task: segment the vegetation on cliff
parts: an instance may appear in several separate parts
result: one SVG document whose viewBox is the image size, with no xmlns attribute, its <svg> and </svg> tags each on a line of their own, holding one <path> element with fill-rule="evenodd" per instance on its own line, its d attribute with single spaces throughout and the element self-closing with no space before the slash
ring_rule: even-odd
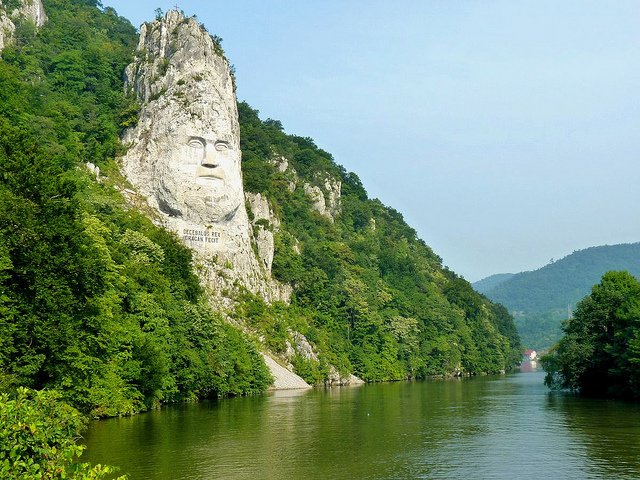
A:
<svg viewBox="0 0 640 480">
<path fill-rule="evenodd" d="M 354 373 L 369 381 L 420 378 L 437 374 L 497 372 L 513 365 L 520 356 L 518 336 L 508 311 L 473 291 L 469 283 L 442 266 L 441 260 L 404 221 L 402 214 L 369 197 L 357 175 L 335 164 L 330 154 L 318 148 L 311 139 L 285 134 L 280 123 L 272 120 L 261 121 L 256 111 L 243 102 L 239 106 L 245 190 L 266 195 L 283 225 L 276 231 L 276 251 L 273 266 L 275 278 L 295 286 L 291 309 L 256 307 L 259 300 L 254 299 L 250 308 L 241 309 L 241 315 L 256 323 L 272 338 L 272 348 L 283 349 L 287 326 L 293 326 L 310 339 L 320 353 L 318 362 L 298 358 L 295 366 L 306 379 L 317 382 L 326 376 L 328 363 Z M 328 177 L 341 181 L 341 211 L 332 219 L 313 210 L 303 184 L 322 187 Z M 282 169 L 283 159 L 292 168 Z"/>
<path fill-rule="evenodd" d="M 543 367 L 547 372 L 545 383 L 553 388 L 566 388 L 591 396 L 607 396 L 631 398 L 640 398 L 640 316 L 640 282 L 627 272 L 612 272 L 605 273 L 600 283 L 594 286 L 591 293 L 579 302 L 572 319 L 568 320 L 563 327 L 565 335 L 549 354 L 542 359 Z"/>
</svg>

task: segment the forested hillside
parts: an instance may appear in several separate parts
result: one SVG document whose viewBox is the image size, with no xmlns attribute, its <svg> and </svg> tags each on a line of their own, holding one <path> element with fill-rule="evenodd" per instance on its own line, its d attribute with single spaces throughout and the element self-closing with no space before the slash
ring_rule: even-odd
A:
<svg viewBox="0 0 640 480">
<path fill-rule="evenodd" d="M 57 389 L 73 404 L 96 415 L 130 414 L 166 401 L 262 391 L 271 379 L 253 343 L 209 310 L 191 266 L 191 254 L 174 236 L 157 227 L 141 213 L 131 209 L 114 186 L 120 179 L 113 159 L 121 150 L 118 134 L 126 123 L 135 120 L 135 108 L 123 94 L 122 72 L 129 60 L 137 35 L 130 23 L 108 8 L 102 13 L 92 1 L 51 0 L 44 3 L 50 20 L 38 33 L 27 25 L 20 26 L 17 45 L 4 49 L 0 63 L 0 379 L 5 387 L 17 385 Z M 99 165 L 103 171 L 101 183 L 85 166 L 86 161 Z"/>
<path fill-rule="evenodd" d="M 560 338 L 561 332 L 560 322 L 568 317 L 568 312 L 574 309 L 578 301 L 590 292 L 592 285 L 596 284 L 605 272 L 612 270 L 626 270 L 636 277 L 640 276 L 640 243 L 593 247 L 575 252 L 560 260 L 551 263 L 535 271 L 519 273 L 493 287 L 482 291 L 487 297 L 506 306 L 514 315 L 517 327 L 525 345 L 535 348 L 548 348 Z"/>
<path fill-rule="evenodd" d="M 248 293 L 232 300 L 231 321 L 210 307 L 193 270 L 191 254 L 174 235 L 154 225 L 147 211 L 133 208 L 121 193 L 127 186 L 118 170 L 116 159 L 123 151 L 118 135 L 137 120 L 138 106 L 124 94 L 122 71 L 131 59 L 137 34 L 127 20 L 89 0 L 45 0 L 49 21 L 37 31 L 27 23 L 18 25 L 15 45 L 3 49 L 0 69 L 0 386 L 8 391 L 17 385 L 58 390 L 72 404 L 97 416 L 131 414 L 165 402 L 263 391 L 272 380 L 258 352 L 260 348 L 283 354 L 296 332 L 304 334 L 317 354 L 315 359 L 297 355 L 290 362 L 303 377 L 318 384 L 327 378 L 331 366 L 370 381 L 425 377 L 438 374 L 498 372 L 513 365 L 519 357 L 519 341 L 509 312 L 473 291 L 469 283 L 443 267 L 441 261 L 404 221 L 401 214 L 369 197 L 357 176 L 340 167 L 310 139 L 285 134 L 279 121 L 259 119 L 257 112 L 244 103 L 239 105 L 245 189 L 266 195 L 282 225 L 261 225 L 274 231 L 276 248 L 272 274 L 280 281 L 294 286 L 291 304 L 269 304 Z M 328 176 L 341 181 L 340 206 L 331 219 L 318 213 L 300 182 L 321 187 Z M 289 162 L 290 170 L 279 169 L 278 158 Z M 87 162 L 100 167 L 99 177 Z"/>
<path fill-rule="evenodd" d="M 290 321 L 315 343 L 322 354 L 318 365 L 311 365 L 298 358 L 301 373 L 307 378 L 322 378 L 323 362 L 351 369 L 366 380 L 387 380 L 459 372 L 496 372 L 512 365 L 519 356 L 519 342 L 512 320 L 506 310 L 474 292 L 470 284 L 442 266 L 441 260 L 404 221 L 401 214 L 376 199 L 370 199 L 358 176 L 335 164 L 330 154 L 318 148 L 311 139 L 284 134 L 280 122 L 268 119 L 261 122 L 257 112 L 245 104 L 240 104 L 240 117 L 245 190 L 265 194 L 282 220 L 282 227 L 276 231 L 276 250 L 273 271 L 277 279 L 295 286 Z M 322 188 L 328 177 L 341 180 L 341 213 L 333 220 L 309 208 L 309 199 L 301 185 L 305 183 Z M 267 307 L 259 313 L 260 319 L 273 318 L 262 327 L 277 331 L 280 315 Z"/>
</svg>

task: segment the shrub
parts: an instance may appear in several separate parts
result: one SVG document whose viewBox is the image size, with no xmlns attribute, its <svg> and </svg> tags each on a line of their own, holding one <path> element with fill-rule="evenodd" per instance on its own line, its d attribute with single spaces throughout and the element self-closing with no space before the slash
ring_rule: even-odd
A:
<svg viewBox="0 0 640 480">
<path fill-rule="evenodd" d="M 76 479 L 89 480 L 106 478 L 117 470 L 113 467 L 77 462 L 85 446 L 75 443 L 85 424 L 85 420 L 78 411 L 61 401 L 55 391 L 37 391 L 19 387 L 15 399 L 6 394 L 0 394 L 0 477 L 6 480 L 17 479 L 23 480 L 40 479 Z M 127 478 L 122 476 L 120 480 Z"/>
</svg>

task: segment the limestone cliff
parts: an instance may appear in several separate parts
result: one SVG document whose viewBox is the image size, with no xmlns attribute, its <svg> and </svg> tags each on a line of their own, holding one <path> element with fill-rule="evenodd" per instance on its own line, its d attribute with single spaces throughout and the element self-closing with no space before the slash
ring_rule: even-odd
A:
<svg viewBox="0 0 640 480">
<path fill-rule="evenodd" d="M 15 26 L 5 11 L 0 9 L 0 52 L 12 41 L 15 30 Z"/>
<path fill-rule="evenodd" d="M 314 184 L 302 182 L 302 188 L 305 193 L 310 199 L 310 207 L 321 215 L 333 222 L 336 216 L 340 213 L 341 205 L 341 181 L 326 173 L 315 175 L 313 180 Z M 287 175 L 288 185 L 288 190 L 292 192 L 296 189 L 300 181 L 296 170 L 290 166 L 288 159 L 283 156 L 275 156 L 269 162 L 276 167 L 279 172 Z"/>
<path fill-rule="evenodd" d="M 327 217 L 330 221 L 334 221 L 335 216 L 340 212 L 340 198 L 341 182 L 329 176 L 327 176 L 319 181 L 322 187 L 305 183 L 303 185 L 304 192 L 310 197 L 312 204 L 312 208 L 317 211 L 320 215 Z"/>
<path fill-rule="evenodd" d="M 126 69 L 126 89 L 142 103 L 138 125 L 124 133 L 123 143 L 130 148 L 120 163 L 125 176 L 157 213 L 160 222 L 179 236 L 195 253 L 199 274 L 215 298 L 224 303 L 227 296 L 222 294 L 242 286 L 268 301 L 289 299 L 290 289 L 271 280 L 270 271 L 273 255 L 273 235 L 268 225 L 275 225 L 272 213 L 262 199 L 244 195 L 240 162 L 241 158 L 237 106 L 233 82 L 228 63 L 219 46 L 194 18 L 185 18 L 180 12 L 172 10 L 163 19 L 142 25 L 134 62 Z M 249 220 L 245 204 L 253 206 L 253 225 Z"/>
<path fill-rule="evenodd" d="M 41 0 L 21 0 L 20 5 L 16 8 L 12 8 L 5 2 L 0 1 L 0 53 L 5 46 L 10 44 L 13 40 L 17 22 L 26 20 L 34 23 L 37 27 L 41 27 L 48 20 Z"/>
<path fill-rule="evenodd" d="M 253 229 L 258 255 L 266 270 L 270 275 L 274 256 L 274 232 L 278 229 L 280 224 L 279 220 L 274 214 L 266 198 L 259 193 L 255 194 L 247 191 L 245 195 Z"/>
<path fill-rule="evenodd" d="M 13 18 L 20 17 L 33 22 L 38 27 L 43 26 L 48 19 L 41 0 L 21 0 L 22 5 L 11 14 Z"/>
<path fill-rule="evenodd" d="M 228 63 L 214 39 L 192 18 L 185 18 L 180 12 L 170 11 L 164 18 L 142 26 L 134 61 L 126 68 L 125 89 L 142 104 L 138 124 L 124 133 L 123 142 L 129 149 L 120 162 L 124 175 L 152 209 L 158 223 L 173 231 L 193 250 L 197 272 L 218 306 L 231 307 L 234 290 L 245 288 L 266 300 L 288 300 L 292 287 L 277 283 L 271 276 L 275 244 L 274 234 L 279 232 L 281 224 L 265 194 L 243 191 L 237 102 Z M 284 156 L 272 159 L 288 179 L 288 189 L 292 192 L 299 188 L 309 197 L 309 207 L 332 221 L 340 210 L 340 182 L 330 175 L 321 173 L 306 181 L 302 180 Z M 267 362 L 275 379 L 275 388 L 300 388 L 308 385 L 296 375 L 287 372 L 293 370 L 292 359 L 297 356 L 315 364 L 320 363 L 313 347 L 301 333 L 291 330 L 288 334 L 287 350 L 279 360 L 287 369 L 268 356 Z M 360 381 L 354 377 L 342 375 L 330 364 L 327 384 L 352 384 Z M 239 319 L 238 327 L 244 328 L 243 319 Z"/>
</svg>

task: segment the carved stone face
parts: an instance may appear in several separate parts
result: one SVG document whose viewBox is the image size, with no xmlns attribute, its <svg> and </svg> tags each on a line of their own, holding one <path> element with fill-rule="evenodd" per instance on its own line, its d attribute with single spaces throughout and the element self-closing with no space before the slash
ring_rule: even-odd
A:
<svg viewBox="0 0 640 480">
<path fill-rule="evenodd" d="M 155 198 L 160 210 L 172 217 L 179 217 L 185 220 L 199 223 L 222 222 L 231 220 L 243 201 L 241 169 L 241 154 L 237 141 L 231 134 L 231 123 L 225 124 L 224 119 L 217 115 L 214 122 L 207 118 L 172 125 L 167 135 L 155 137 L 154 147 L 156 151 L 153 176 Z"/>
<path fill-rule="evenodd" d="M 126 68 L 126 88 L 134 92 L 142 105 L 138 124 L 126 132 L 123 141 L 131 146 L 123 159 L 123 170 L 128 180 L 147 198 L 150 205 L 166 215 L 166 225 L 175 230 L 203 231 L 219 223 L 221 228 L 229 227 L 232 219 L 239 225 L 245 217 L 237 104 L 228 62 L 220 55 L 208 33 L 199 26 L 195 19 L 187 19 L 178 11 L 170 11 L 163 20 L 141 26 L 141 36 L 134 62 Z"/>
</svg>

